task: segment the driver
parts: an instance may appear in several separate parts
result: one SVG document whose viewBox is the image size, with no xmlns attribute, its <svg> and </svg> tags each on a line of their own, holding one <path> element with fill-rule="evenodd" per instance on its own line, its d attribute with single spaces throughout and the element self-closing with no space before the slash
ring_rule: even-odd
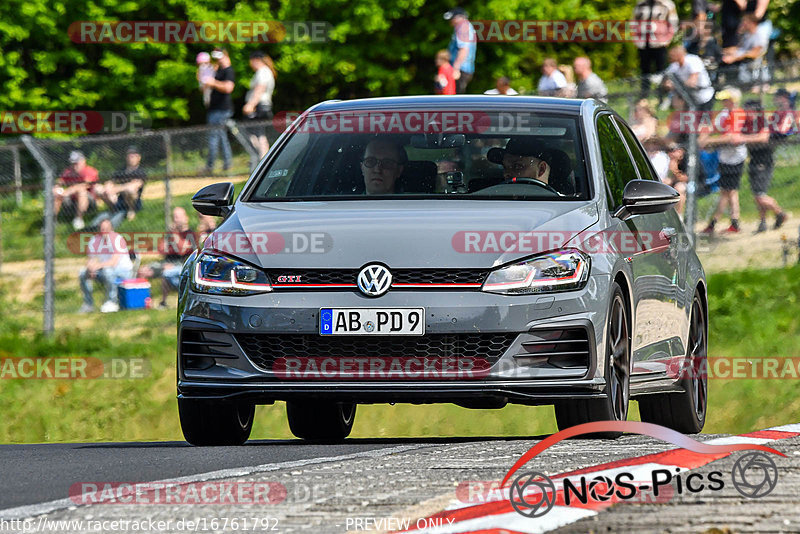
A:
<svg viewBox="0 0 800 534">
<path fill-rule="evenodd" d="M 537 141 L 530 139 L 515 137 L 510 139 L 504 150 L 502 161 L 505 181 L 512 182 L 524 178 L 537 180 L 548 185 L 551 168 L 548 162 L 548 152 L 540 146 Z"/>
<path fill-rule="evenodd" d="M 395 185 L 398 177 L 402 174 L 407 157 L 406 153 L 402 145 L 395 143 L 390 140 L 378 138 L 370 142 L 367 146 L 361 161 L 361 168 L 364 179 L 366 195 L 391 194 L 395 192 Z"/>
</svg>

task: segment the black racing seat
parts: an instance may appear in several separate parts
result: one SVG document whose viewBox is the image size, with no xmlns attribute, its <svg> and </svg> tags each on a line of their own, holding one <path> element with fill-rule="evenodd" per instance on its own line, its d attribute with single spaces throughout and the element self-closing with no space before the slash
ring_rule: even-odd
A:
<svg viewBox="0 0 800 534">
<path fill-rule="evenodd" d="M 548 182 L 550 186 L 560 193 L 564 195 L 570 196 L 575 194 L 575 180 L 573 171 L 571 161 L 567 153 L 559 149 L 551 148 L 546 150 L 551 158 L 549 162 L 551 168 Z"/>
<path fill-rule="evenodd" d="M 412 193 L 431 194 L 435 192 L 437 172 L 437 167 L 435 163 L 431 161 L 407 161 L 404 165 L 404 169 L 397 181 L 396 188 L 396 193 Z"/>
</svg>

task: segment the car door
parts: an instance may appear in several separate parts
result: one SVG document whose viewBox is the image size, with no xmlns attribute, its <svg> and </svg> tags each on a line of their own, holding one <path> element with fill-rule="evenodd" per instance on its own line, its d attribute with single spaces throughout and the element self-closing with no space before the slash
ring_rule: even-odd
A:
<svg viewBox="0 0 800 534">
<path fill-rule="evenodd" d="M 642 361 L 647 362 L 646 366 L 656 372 L 662 370 L 666 359 L 683 355 L 684 340 L 682 334 L 688 330 L 687 314 L 683 312 L 685 307 L 687 256 L 682 248 L 686 243 L 683 222 L 675 209 L 670 209 L 664 212 L 647 215 L 643 220 L 648 222 L 649 237 L 652 244 L 649 256 L 651 261 L 658 264 L 658 268 L 664 277 L 669 278 L 670 286 L 667 293 L 648 288 L 647 280 L 642 283 L 642 290 L 656 293 L 650 297 L 657 299 L 658 305 L 652 304 L 662 310 L 663 317 L 653 319 L 663 330 L 662 341 L 655 345 L 648 346 L 640 356 Z M 658 181 L 658 177 L 646 153 L 627 124 L 616 119 L 617 126 L 628 146 L 641 179 Z M 648 317 L 660 315 L 653 310 L 644 314 Z"/>
<path fill-rule="evenodd" d="M 681 335 L 687 325 L 679 300 L 686 278 L 686 257 L 680 250 L 683 228 L 680 218 L 675 209 L 670 209 L 664 212 L 634 217 L 642 248 L 634 257 L 632 264 L 634 268 L 635 286 L 634 291 L 640 296 L 637 317 L 638 354 L 634 353 L 634 360 L 644 372 L 664 372 L 671 357 L 682 355 L 683 340 Z M 627 145 L 640 179 L 659 181 L 648 157 L 627 124 L 615 117 L 615 123 Z"/>
<path fill-rule="evenodd" d="M 663 244 L 656 239 L 663 228 L 667 228 L 661 214 L 633 216 L 626 221 L 618 220 L 608 228 L 609 235 L 630 265 L 633 276 L 633 296 L 632 313 L 635 319 L 632 337 L 633 374 L 645 374 L 663 371 L 664 343 L 670 336 L 664 336 L 662 318 L 670 322 L 674 320 L 674 295 L 672 289 L 672 279 L 673 269 L 661 254 Z M 624 140 L 619 124 L 611 114 L 600 114 L 597 119 L 598 134 L 604 171 L 609 192 L 609 207 L 612 213 L 621 205 L 624 188 L 630 180 L 642 178 L 628 144 Z M 671 308 L 666 312 L 664 304 Z"/>
</svg>

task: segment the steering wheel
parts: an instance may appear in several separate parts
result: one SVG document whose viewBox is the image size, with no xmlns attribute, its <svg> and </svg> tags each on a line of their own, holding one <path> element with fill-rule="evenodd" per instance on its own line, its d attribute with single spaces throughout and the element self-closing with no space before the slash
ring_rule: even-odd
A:
<svg viewBox="0 0 800 534">
<path fill-rule="evenodd" d="M 506 184 L 519 183 L 535 185 L 546 189 L 560 196 L 562 195 L 550 185 L 542 181 L 535 178 L 529 177 L 515 177 L 511 179 L 504 182 Z"/>
</svg>

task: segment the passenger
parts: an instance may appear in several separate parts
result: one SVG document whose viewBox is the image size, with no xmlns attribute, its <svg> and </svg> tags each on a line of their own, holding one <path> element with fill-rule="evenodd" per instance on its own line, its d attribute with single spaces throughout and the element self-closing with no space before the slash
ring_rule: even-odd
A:
<svg viewBox="0 0 800 534">
<path fill-rule="evenodd" d="M 394 194 L 397 178 L 402 174 L 407 158 L 406 152 L 402 146 L 387 139 L 375 139 L 368 144 L 361 161 L 361 168 L 364 179 L 366 195 Z"/>
</svg>

